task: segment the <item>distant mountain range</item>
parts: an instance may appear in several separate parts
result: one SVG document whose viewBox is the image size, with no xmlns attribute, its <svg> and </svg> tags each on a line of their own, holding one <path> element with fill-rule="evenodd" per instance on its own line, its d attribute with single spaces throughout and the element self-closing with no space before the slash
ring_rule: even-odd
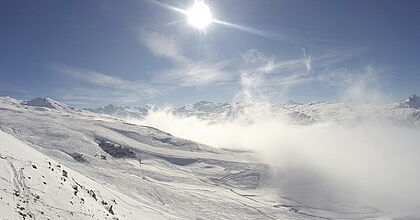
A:
<svg viewBox="0 0 420 220">
<path fill-rule="evenodd" d="M 256 116 L 262 117 L 266 116 L 275 117 L 282 117 L 287 121 L 295 123 L 306 124 L 324 121 L 336 121 L 341 122 L 354 120 L 358 121 L 363 120 L 386 120 L 391 121 L 400 125 L 416 126 L 420 125 L 420 96 L 413 95 L 402 101 L 397 103 L 388 104 L 369 102 L 358 102 L 353 100 L 349 101 L 336 103 L 320 102 L 320 101 L 303 104 L 290 101 L 284 104 L 280 104 L 261 102 L 253 102 L 217 103 L 202 101 L 177 108 L 172 108 L 168 111 L 176 116 L 185 117 L 196 117 L 203 120 L 208 120 L 212 122 L 219 122 L 229 120 L 252 118 Z M 88 111 L 112 116 L 124 119 L 144 119 L 149 114 L 155 111 L 160 110 L 150 106 L 138 107 L 125 107 L 113 105 L 108 105 L 104 107 L 85 109 Z"/>
<path fill-rule="evenodd" d="M 147 115 L 150 110 L 150 107 L 124 107 L 110 104 L 103 107 L 85 109 L 91 112 L 110 115 L 113 116 L 124 118 L 138 118 L 142 119 L 143 117 Z"/>
</svg>

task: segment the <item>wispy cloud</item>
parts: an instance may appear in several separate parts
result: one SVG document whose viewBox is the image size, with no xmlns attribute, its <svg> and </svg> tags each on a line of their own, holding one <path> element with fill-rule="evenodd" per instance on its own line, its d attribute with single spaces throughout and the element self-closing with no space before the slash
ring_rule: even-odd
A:
<svg viewBox="0 0 420 220">
<path fill-rule="evenodd" d="M 250 49 L 237 58 L 232 58 L 227 60 L 206 54 L 197 58 L 188 51 L 182 41 L 173 36 L 153 32 L 142 35 L 141 41 L 150 52 L 158 58 L 166 59 L 173 65 L 168 68 L 156 73 L 153 78 L 147 81 L 132 81 L 96 71 L 60 65 L 50 66 L 49 68 L 71 79 L 83 82 L 60 92 L 62 100 L 70 104 L 83 105 L 91 105 L 111 103 L 126 104 L 134 103 L 163 95 L 180 88 L 199 87 L 209 87 L 218 85 L 241 86 L 240 90 L 234 98 L 239 99 L 268 99 L 272 96 L 285 97 L 290 89 L 303 84 L 314 83 L 321 83 L 331 86 L 346 88 L 345 93 L 355 96 L 358 91 L 370 86 L 359 83 L 359 88 L 349 86 L 355 84 L 356 78 L 351 79 L 351 71 L 334 68 L 335 65 L 360 54 L 360 50 L 338 51 L 315 55 L 309 54 L 306 49 L 302 49 L 302 56 L 291 59 L 282 59 L 273 54 L 268 55 L 256 49 Z M 359 81 L 363 82 L 364 77 L 359 77 Z"/>
<path fill-rule="evenodd" d="M 147 99 L 159 94 L 159 91 L 143 81 L 130 81 L 117 77 L 94 71 L 66 66 L 64 65 L 53 65 L 48 68 L 75 80 L 83 82 L 92 85 L 93 88 L 89 88 L 76 86 L 64 91 L 61 91 L 63 101 L 74 102 L 96 104 L 100 104 L 109 102 L 125 104 L 128 103 L 132 103 Z"/>
<path fill-rule="evenodd" d="M 330 85 L 341 88 L 341 97 L 338 98 L 347 100 L 349 99 L 367 101 L 379 101 L 388 102 L 389 97 L 386 91 L 382 87 L 383 83 L 380 81 L 384 80 L 384 75 L 386 75 L 386 71 L 382 68 L 375 66 L 369 65 L 359 69 L 338 68 L 334 70 L 328 70 L 323 74 L 319 76 L 319 80 Z"/>
<path fill-rule="evenodd" d="M 228 71 L 227 69 L 229 62 L 225 61 L 216 61 L 206 57 L 199 59 L 200 60 L 195 59 L 191 56 L 186 56 L 181 44 L 174 36 L 166 35 L 154 32 L 142 35 L 141 42 L 149 49 L 151 53 L 158 57 L 169 59 L 173 63 L 172 67 L 162 72 L 155 77 L 155 83 L 160 84 L 165 84 L 177 87 L 188 87 L 205 86 L 222 83 L 231 80 L 233 76 L 232 72 Z"/>
<path fill-rule="evenodd" d="M 186 51 L 182 41 L 171 35 L 165 35 L 160 33 L 152 32 L 142 35 L 141 42 L 157 57 L 168 59 L 174 65 L 156 76 L 153 81 L 156 84 L 164 84 L 168 86 L 179 87 L 189 87 L 212 86 L 218 84 L 240 84 L 241 90 L 235 98 L 248 99 L 255 98 L 259 99 L 264 98 L 265 94 L 284 94 L 292 88 L 304 84 L 317 82 L 335 86 L 331 82 L 335 80 L 334 75 L 329 72 L 335 70 L 334 66 L 350 59 L 364 52 L 365 48 L 357 48 L 349 50 L 333 51 L 315 55 L 311 54 L 307 48 L 302 48 L 302 56 L 290 59 L 282 59 L 273 54 L 268 55 L 256 49 L 251 49 L 242 54 L 240 58 L 232 58 L 227 61 L 221 61 L 209 56 L 202 56 L 197 59 Z"/>
<path fill-rule="evenodd" d="M 331 86 L 342 87 L 349 87 L 351 83 L 337 85 L 336 81 L 343 81 L 343 71 L 337 71 L 333 66 L 348 60 L 364 51 L 358 48 L 353 50 L 341 51 L 335 51 L 313 56 L 309 55 L 304 47 L 302 50 L 302 57 L 284 60 L 279 58 L 274 55 L 267 55 L 257 49 L 252 49 L 242 54 L 243 65 L 240 70 L 240 81 L 242 89 L 237 96 L 248 99 L 260 99 L 266 94 L 283 94 L 292 88 L 304 84 L 317 82 Z M 364 73 L 364 70 L 359 71 Z"/>
<path fill-rule="evenodd" d="M 313 78 L 310 73 L 311 71 L 311 59 L 305 55 L 301 58 L 285 60 L 281 60 L 274 55 L 267 55 L 260 51 L 255 49 L 252 49 L 242 54 L 243 65 L 240 71 L 240 81 L 242 89 L 238 94 L 236 98 L 255 99 L 260 99 L 264 97 L 264 94 L 268 93 L 272 90 L 281 90 L 297 84 L 303 83 Z"/>
<path fill-rule="evenodd" d="M 197 62 L 190 62 L 180 65 L 178 65 L 171 69 L 164 72 L 164 74 L 156 78 L 158 81 L 166 78 L 166 83 L 180 87 L 188 87 L 205 86 L 224 83 L 228 82 L 232 79 L 232 75 L 228 72 L 224 70 L 227 64 L 228 63 L 222 62 L 215 63 Z"/>
<path fill-rule="evenodd" d="M 184 52 L 179 42 L 175 38 L 174 36 L 170 36 L 161 34 L 160 33 L 152 32 L 153 33 L 143 34 L 141 40 L 143 44 L 147 47 L 151 53 L 158 57 L 167 58 L 175 63 L 181 63 L 188 62 L 188 59 L 184 56 Z"/>
</svg>

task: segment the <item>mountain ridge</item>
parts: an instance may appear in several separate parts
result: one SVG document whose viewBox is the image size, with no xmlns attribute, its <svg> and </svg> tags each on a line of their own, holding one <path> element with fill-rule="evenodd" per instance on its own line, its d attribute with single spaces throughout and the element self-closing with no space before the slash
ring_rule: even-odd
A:
<svg viewBox="0 0 420 220">
<path fill-rule="evenodd" d="M 284 104 L 280 104 L 263 102 L 235 102 L 215 103 L 206 101 L 202 101 L 176 108 L 170 108 L 165 110 L 174 115 L 181 117 L 196 117 L 199 119 L 215 122 L 227 121 L 245 117 L 253 117 L 253 115 L 268 116 L 275 116 L 284 115 L 285 119 L 292 122 L 302 124 L 310 124 L 315 122 L 319 122 L 332 120 L 336 121 L 351 120 L 352 117 L 361 117 L 366 119 L 385 120 L 394 121 L 398 124 L 412 126 L 420 126 L 420 110 L 419 105 L 420 99 L 416 94 L 402 101 L 395 103 L 386 104 L 370 102 L 358 102 L 354 100 L 345 102 L 330 103 L 321 101 L 311 102 L 303 104 L 290 101 Z M 137 111 L 135 115 L 133 112 L 137 110 L 132 107 L 118 107 L 119 113 L 107 112 L 89 109 L 90 111 L 103 113 L 125 119 L 129 118 L 142 120 L 155 111 L 159 111 L 158 108 L 139 107 L 143 111 Z M 127 117 L 130 113 L 132 117 Z M 123 114 L 121 112 L 127 112 Z"/>
</svg>

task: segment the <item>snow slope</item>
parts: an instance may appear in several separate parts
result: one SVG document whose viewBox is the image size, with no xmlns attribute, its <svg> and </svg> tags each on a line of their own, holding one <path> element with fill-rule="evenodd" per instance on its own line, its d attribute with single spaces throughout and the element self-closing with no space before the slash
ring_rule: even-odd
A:
<svg viewBox="0 0 420 220">
<path fill-rule="evenodd" d="M 164 219 L 165 213 L 158 212 L 141 203 L 113 190 L 106 187 L 78 173 L 45 155 L 42 154 L 11 136 L 0 131 L 0 182 L 2 182 L 0 193 L 0 212 L 1 219 L 105 219 L 131 219 L 135 218 L 156 219 Z"/>
<path fill-rule="evenodd" d="M 261 161 L 255 152 L 221 149 L 179 138 L 151 127 L 131 124 L 117 118 L 82 110 L 57 108 L 48 105 L 35 106 L 7 97 L 0 97 L 0 150 L 1 158 L 0 179 L 3 183 L 1 191 L 0 208 L 3 217 L 7 219 L 22 219 L 25 214 L 25 219 L 104 219 L 108 218 L 129 219 L 367 219 L 386 219 L 400 216 L 382 211 L 376 208 L 352 203 L 352 193 L 339 192 L 331 201 L 330 194 L 332 189 L 325 193 L 321 189 L 314 189 L 321 193 L 309 204 L 300 198 L 312 196 L 303 192 L 273 187 L 270 167 Z M 65 105 L 54 101 L 59 106 Z"/>
<path fill-rule="evenodd" d="M 52 99 L 43 97 L 39 97 L 31 100 L 22 102 L 22 104 L 29 106 L 32 106 L 46 108 L 60 110 L 68 111 L 75 110 L 75 109 L 64 104 L 58 102 Z"/>
<path fill-rule="evenodd" d="M 45 188 L 34 188 L 34 191 L 44 190 L 42 197 L 50 203 L 40 203 L 38 208 L 28 208 L 32 214 L 57 202 L 46 199 L 52 197 L 63 199 L 63 203 L 58 210 L 52 209 L 47 214 L 57 216 L 53 219 L 69 219 L 72 213 L 60 209 L 73 210 L 70 201 L 74 203 L 81 199 L 74 196 L 73 183 L 70 176 L 78 183 L 90 179 L 97 183 L 82 185 L 87 189 L 97 190 L 99 195 L 109 195 L 104 192 L 109 189 L 120 193 L 128 198 L 120 203 L 135 204 L 120 213 L 115 205 L 115 216 L 138 220 L 143 215 L 137 214 L 136 210 L 150 210 L 150 214 L 159 213 L 161 218 L 174 219 L 263 219 L 288 218 L 294 215 L 289 213 L 288 209 L 275 207 L 277 194 L 266 195 L 267 191 L 257 189 L 267 170 L 267 166 L 258 162 L 247 162 L 250 157 L 248 151 L 243 153 L 226 151 L 178 138 L 153 128 L 128 124 L 113 118 L 104 118 L 100 115 L 75 110 L 71 112 L 54 109 L 27 106 L 16 100 L 5 97 L 0 99 L 0 129 L 18 138 L 28 145 L 49 156 L 51 159 L 33 151 L 29 151 L 26 145 L 19 145 L 26 150 L 7 152 L 11 145 L 2 145 L 1 151 L 2 155 L 20 158 L 14 166 L 29 172 L 25 175 L 36 175 L 31 179 L 47 178 L 48 188 L 41 183 L 35 183 Z M 104 211 L 84 216 L 91 219 L 102 218 L 96 216 L 109 214 L 99 200 L 97 205 L 89 198 L 96 210 Z M 64 183 L 62 179 L 62 171 L 55 166 L 59 164 L 69 172 L 69 179 Z M 36 163 L 38 175 L 32 174 L 33 170 L 27 169 L 28 160 Z M 61 196 L 54 196 L 57 192 L 54 187 L 62 184 L 67 184 Z M 12 219 L 20 219 L 20 213 L 9 211 Z M 14 176 L 6 171 L 0 176 L 7 180 Z M 13 207 L 19 202 L 9 193 L 5 195 L 9 201 L 16 200 Z M 2 210 L 12 210 L 6 203 L 0 203 Z M 245 190 L 245 194 L 252 194 L 255 200 L 241 194 L 241 190 Z M 110 195 L 106 200 L 109 205 L 115 197 Z M 10 193 L 16 188 L 11 185 L 5 190 Z M 90 206 L 86 206 L 83 213 L 89 213 Z M 54 171 L 50 170 L 48 162 L 51 162 Z M 80 173 L 77 180 L 75 172 Z M 298 214 L 296 218 L 305 218 Z M 33 160 L 30 155 L 36 155 Z M 101 191 L 100 186 L 106 189 Z M 83 195 L 86 201 L 87 196 Z"/>
</svg>

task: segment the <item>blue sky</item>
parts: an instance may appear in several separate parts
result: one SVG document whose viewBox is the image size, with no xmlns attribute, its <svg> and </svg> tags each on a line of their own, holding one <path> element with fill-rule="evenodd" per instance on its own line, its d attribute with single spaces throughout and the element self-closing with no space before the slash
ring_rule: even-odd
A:
<svg viewBox="0 0 420 220">
<path fill-rule="evenodd" d="M 179 105 L 204 100 L 220 102 L 245 99 L 261 99 L 284 103 L 290 99 L 302 102 L 318 100 L 333 101 L 350 98 L 367 98 L 388 97 L 395 100 L 414 94 L 420 94 L 420 14 L 420 1 L 354 0 L 335 1 L 331 0 L 209 0 L 204 2 L 210 7 L 214 18 L 234 25 L 211 24 L 203 31 L 190 26 L 185 20 L 185 15 L 149 0 L 124 1 L 96 0 L 87 1 L 80 0 L 66 1 L 60 0 L 14 1 L 0 2 L 0 95 L 24 99 L 40 96 L 50 97 L 77 107 L 97 106 L 111 103 L 123 105 L 141 105 L 149 103 Z M 182 9 L 189 9 L 194 1 L 160 0 L 161 3 Z"/>
</svg>

